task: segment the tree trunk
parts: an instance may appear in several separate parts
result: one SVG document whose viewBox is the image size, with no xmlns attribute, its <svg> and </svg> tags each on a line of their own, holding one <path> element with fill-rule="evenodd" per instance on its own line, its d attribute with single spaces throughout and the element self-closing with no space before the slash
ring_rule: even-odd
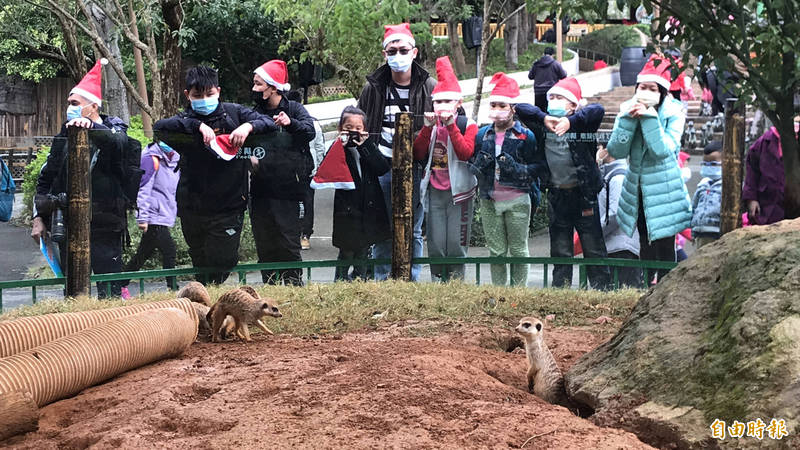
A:
<svg viewBox="0 0 800 450">
<path fill-rule="evenodd" d="M 518 36 L 517 43 L 518 41 L 518 52 L 523 53 L 527 51 L 529 43 L 531 39 L 530 37 L 531 31 L 530 15 L 526 13 L 521 13 L 517 15 L 519 21 Z"/>
<path fill-rule="evenodd" d="M 127 92 L 120 78 L 114 70 L 105 70 L 102 78 L 103 88 L 103 95 L 104 109 L 107 114 L 121 118 L 126 123 L 130 123 L 130 113 L 127 100 Z M 122 60 L 118 42 L 119 40 L 119 35 L 111 19 L 109 19 L 100 7 L 93 3 L 89 6 L 92 18 L 95 23 L 98 33 L 109 50 L 113 58 L 122 64 Z M 106 1 L 106 7 L 111 10 L 114 7 L 112 2 Z"/>
<path fill-rule="evenodd" d="M 537 21 L 536 14 L 532 13 L 525 13 L 528 17 L 528 21 L 530 29 L 529 35 L 527 36 L 528 40 L 528 44 L 534 43 L 535 40 L 537 40 L 537 26 L 536 28 Z"/>
<path fill-rule="evenodd" d="M 162 81 L 161 88 L 163 107 L 163 115 L 168 116 L 177 113 L 180 106 L 183 88 L 181 80 L 181 62 L 182 54 L 178 36 L 183 21 L 184 13 L 180 0 L 161 0 L 162 13 L 167 29 L 163 34 L 163 60 L 169 62 L 162 68 Z"/>
<path fill-rule="evenodd" d="M 67 18 L 54 9 L 50 9 L 58 19 L 61 27 L 66 49 L 66 57 L 68 61 L 68 70 L 72 79 L 76 84 L 80 81 L 87 71 L 86 62 L 78 41 L 75 25 Z"/>
<path fill-rule="evenodd" d="M 38 430 L 38 422 L 39 414 L 37 406 L 32 396 L 29 392 L 12 391 L 13 392 L 0 393 L 0 441 L 16 435 Z"/>
<path fill-rule="evenodd" d="M 461 41 L 458 36 L 458 22 L 448 21 L 447 24 L 448 39 L 450 47 L 450 55 L 453 61 L 455 71 L 457 75 L 461 75 L 467 72 L 465 57 L 462 50 Z"/>
<path fill-rule="evenodd" d="M 479 56 L 477 63 L 478 68 L 477 85 L 473 103 L 472 120 L 477 121 L 482 95 L 483 82 L 486 72 L 485 63 L 487 59 L 489 46 L 493 36 L 490 31 L 490 26 L 491 8 L 493 0 L 484 0 L 483 7 L 483 16 L 484 18 L 482 28 L 481 46 Z"/>
<path fill-rule="evenodd" d="M 516 14 L 507 20 L 505 28 L 504 42 L 505 46 L 505 55 L 506 65 L 508 69 L 516 69 L 518 64 L 518 47 L 519 25 L 519 15 Z M 504 13 L 507 15 L 511 13 L 516 8 L 515 3 L 508 4 Z"/>
<path fill-rule="evenodd" d="M 800 144 L 795 136 L 794 129 L 792 109 L 792 100 L 790 97 L 786 102 L 780 102 L 789 105 L 781 105 L 779 102 L 778 107 L 784 106 L 784 111 L 778 111 L 778 120 L 775 125 L 780 135 L 785 177 L 784 204 L 786 219 L 792 219 L 800 217 Z"/>
</svg>

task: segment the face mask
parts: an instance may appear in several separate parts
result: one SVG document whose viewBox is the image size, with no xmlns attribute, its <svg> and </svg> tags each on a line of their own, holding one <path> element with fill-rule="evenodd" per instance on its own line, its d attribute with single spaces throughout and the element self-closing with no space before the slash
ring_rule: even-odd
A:
<svg viewBox="0 0 800 450">
<path fill-rule="evenodd" d="M 566 107 L 567 101 L 563 99 L 552 99 L 554 100 L 549 100 L 548 105 L 548 112 L 551 116 L 560 117 L 566 116 L 567 112 Z"/>
<path fill-rule="evenodd" d="M 82 116 L 82 109 L 83 107 L 79 105 L 69 105 L 66 111 L 66 115 L 67 121 L 70 121 L 74 119 L 81 118 Z"/>
<path fill-rule="evenodd" d="M 437 115 L 440 114 L 450 112 L 448 113 L 453 113 L 455 114 L 456 109 L 453 104 L 434 104 L 433 107 L 434 111 Z"/>
<path fill-rule="evenodd" d="M 263 91 L 251 91 L 251 99 L 252 99 L 254 103 L 259 104 L 263 102 L 265 102 L 268 100 L 263 98 Z"/>
<path fill-rule="evenodd" d="M 701 164 L 700 173 L 701 177 L 710 179 L 715 180 L 720 179 L 722 174 L 722 168 L 720 163 L 708 162 L 704 162 Z"/>
<path fill-rule="evenodd" d="M 193 110 L 197 113 L 201 115 L 209 115 L 217 109 L 219 102 L 218 95 L 213 97 L 203 98 L 204 99 L 191 100 L 191 106 Z"/>
<path fill-rule="evenodd" d="M 388 64 L 393 72 L 405 72 L 409 70 L 412 64 L 413 58 L 412 52 L 410 52 L 406 55 L 402 55 L 398 53 L 395 55 L 387 56 L 387 60 Z"/>
<path fill-rule="evenodd" d="M 511 111 L 501 110 L 490 110 L 488 115 L 490 120 L 496 123 L 502 123 L 507 121 L 511 115 Z"/>
<path fill-rule="evenodd" d="M 643 104 L 648 107 L 652 107 L 657 105 L 660 100 L 660 93 L 647 90 L 637 90 L 634 98 L 638 102 Z"/>
</svg>

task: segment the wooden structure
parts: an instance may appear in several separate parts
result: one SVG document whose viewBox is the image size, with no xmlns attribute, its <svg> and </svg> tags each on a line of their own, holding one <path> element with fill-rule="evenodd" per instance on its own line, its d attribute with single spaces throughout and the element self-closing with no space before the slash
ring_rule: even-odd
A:
<svg viewBox="0 0 800 450">
<path fill-rule="evenodd" d="M 741 227 L 742 198 L 742 189 L 744 172 L 745 132 L 745 113 L 741 105 L 736 106 L 737 98 L 732 98 L 727 100 L 725 107 L 725 123 L 722 158 L 722 192 L 720 222 L 720 233 L 724 234 Z"/>
<path fill-rule="evenodd" d="M 68 248 L 67 252 L 66 295 L 72 297 L 90 294 L 90 278 L 91 274 L 90 259 L 90 228 L 91 212 L 89 194 L 90 178 L 89 180 L 90 152 L 87 128 L 68 127 L 69 143 L 67 163 L 68 183 L 68 205 L 69 211 L 67 223 Z"/>
<path fill-rule="evenodd" d="M 393 142 L 391 196 L 393 227 L 391 276 L 395 279 L 409 281 L 411 273 L 411 265 L 413 232 L 412 203 L 412 190 L 413 178 L 412 173 L 413 153 L 412 149 L 413 133 L 413 115 L 409 112 L 396 113 L 395 122 L 395 132 Z"/>
</svg>

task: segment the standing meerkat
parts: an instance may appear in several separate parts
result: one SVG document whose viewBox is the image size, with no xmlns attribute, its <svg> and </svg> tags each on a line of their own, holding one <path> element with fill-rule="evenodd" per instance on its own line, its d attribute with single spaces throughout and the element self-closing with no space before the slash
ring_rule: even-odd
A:
<svg viewBox="0 0 800 450">
<path fill-rule="evenodd" d="M 528 364 L 527 378 L 528 382 L 528 391 L 550 403 L 563 405 L 567 405 L 563 376 L 557 366 L 553 356 L 543 339 L 543 331 L 544 325 L 542 321 L 533 317 L 526 317 L 521 319 L 515 330 L 524 340 Z"/>
<path fill-rule="evenodd" d="M 211 324 L 212 342 L 218 342 L 220 338 L 220 333 L 224 326 L 224 322 L 227 316 L 231 316 L 237 335 L 246 342 L 251 342 L 248 325 L 255 325 L 268 334 L 274 334 L 261 321 L 262 317 L 269 316 L 278 318 L 282 317 L 275 301 L 268 298 L 255 298 L 249 291 L 253 288 L 246 287 L 245 289 L 239 288 L 224 293 L 211 308 L 207 317 Z"/>
<path fill-rule="evenodd" d="M 193 302 L 199 303 L 209 307 L 211 306 L 211 301 L 209 293 L 204 285 L 196 281 L 192 281 L 187 284 L 178 292 L 177 296 L 186 298 Z"/>
</svg>

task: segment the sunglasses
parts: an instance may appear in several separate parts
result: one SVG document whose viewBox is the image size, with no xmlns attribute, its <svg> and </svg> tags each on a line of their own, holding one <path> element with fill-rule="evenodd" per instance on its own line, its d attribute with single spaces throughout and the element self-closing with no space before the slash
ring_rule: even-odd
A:
<svg viewBox="0 0 800 450">
<path fill-rule="evenodd" d="M 387 50 L 386 49 L 386 54 L 390 56 L 393 56 L 400 52 L 400 55 L 406 55 L 414 49 L 405 48 L 395 49 L 397 48 L 392 48 Z"/>
</svg>

